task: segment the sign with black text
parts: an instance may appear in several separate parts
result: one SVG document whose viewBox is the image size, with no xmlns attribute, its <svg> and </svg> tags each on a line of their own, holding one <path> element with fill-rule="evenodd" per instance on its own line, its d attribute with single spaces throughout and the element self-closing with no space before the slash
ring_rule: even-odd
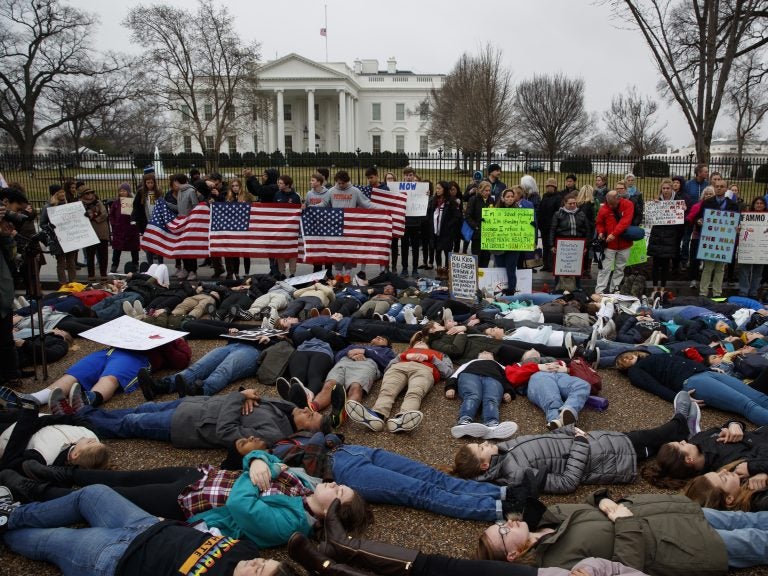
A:
<svg viewBox="0 0 768 576">
<path fill-rule="evenodd" d="M 477 256 L 457 253 L 450 253 L 449 258 L 449 289 L 452 297 L 456 299 L 467 300 L 474 302 L 476 300 L 477 282 Z"/>
<path fill-rule="evenodd" d="M 581 238 L 556 238 L 555 244 L 556 250 L 554 276 L 575 276 L 580 277 L 582 273 L 585 243 L 585 239 Z"/>
</svg>

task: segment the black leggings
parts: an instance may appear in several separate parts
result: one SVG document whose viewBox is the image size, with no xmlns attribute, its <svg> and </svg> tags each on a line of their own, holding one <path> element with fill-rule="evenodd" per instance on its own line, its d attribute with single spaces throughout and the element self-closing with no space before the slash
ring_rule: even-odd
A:
<svg viewBox="0 0 768 576">
<path fill-rule="evenodd" d="M 60 321 L 56 326 L 56 328 L 63 330 L 74 336 L 78 335 L 82 332 L 86 331 L 92 328 L 100 326 L 109 321 L 99 318 L 84 318 L 71 316 L 67 316 Z"/>
<path fill-rule="evenodd" d="M 410 248 L 412 260 L 412 266 L 411 270 L 415 272 L 417 268 L 419 259 L 419 253 L 421 246 L 421 230 L 420 226 L 406 226 L 404 236 L 402 237 L 401 248 L 402 266 L 404 271 L 408 269 L 408 252 Z"/>
<path fill-rule="evenodd" d="M 654 287 L 659 287 L 664 288 L 666 285 L 670 268 L 671 258 L 667 257 L 660 257 L 654 256 L 652 259 L 652 283 Z"/>
<path fill-rule="evenodd" d="M 296 351 L 291 355 L 288 365 L 288 371 L 291 377 L 295 377 L 302 381 L 313 393 L 317 394 L 321 391 L 327 375 L 334 363 L 332 358 L 325 353 L 321 352 L 307 351 Z"/>
<path fill-rule="evenodd" d="M 252 325 L 240 323 L 231 323 L 213 320 L 187 320 L 180 329 L 189 332 L 185 339 L 216 339 L 231 328 L 239 330 L 260 330 L 262 325 Z"/>
<path fill-rule="evenodd" d="M 360 308 L 361 304 L 359 300 L 351 296 L 345 296 L 347 297 L 337 298 L 332 302 L 330 303 L 329 307 L 332 313 L 340 313 L 346 317 L 351 315 Z"/>
<path fill-rule="evenodd" d="M 432 554 L 419 553 L 413 564 L 413 576 L 465 576 L 469 574 L 481 574 L 485 576 L 536 576 L 539 570 L 534 567 L 502 561 L 480 560 L 469 560 Z"/>
<path fill-rule="evenodd" d="M 631 442 L 635 450 L 638 460 L 646 459 L 655 456 L 661 446 L 666 443 L 675 441 L 686 440 L 690 435 L 686 418 L 680 414 L 676 414 L 671 420 L 662 425 L 652 429 L 627 432 L 626 435 Z"/>
</svg>

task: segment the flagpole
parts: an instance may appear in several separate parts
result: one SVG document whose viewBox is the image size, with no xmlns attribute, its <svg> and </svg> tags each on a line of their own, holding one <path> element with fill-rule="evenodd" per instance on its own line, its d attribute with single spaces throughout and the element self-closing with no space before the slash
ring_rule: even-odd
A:
<svg viewBox="0 0 768 576">
<path fill-rule="evenodd" d="M 325 32 L 326 30 L 325 37 L 325 60 L 327 64 L 328 62 L 328 45 L 327 24 L 327 4 L 325 4 L 324 7 L 324 18 Z"/>
</svg>

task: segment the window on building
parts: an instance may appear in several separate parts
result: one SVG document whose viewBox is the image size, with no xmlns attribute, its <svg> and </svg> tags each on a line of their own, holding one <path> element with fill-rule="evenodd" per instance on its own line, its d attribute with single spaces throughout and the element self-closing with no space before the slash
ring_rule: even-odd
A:
<svg viewBox="0 0 768 576">
<path fill-rule="evenodd" d="M 381 135 L 372 135 L 372 153 L 375 154 L 380 154 L 382 150 L 381 149 Z"/>
<path fill-rule="evenodd" d="M 231 155 L 236 153 L 237 151 L 237 140 L 236 136 L 229 136 L 228 139 L 228 153 Z"/>
<path fill-rule="evenodd" d="M 256 104 L 252 104 L 252 121 L 256 121 L 258 118 L 258 105 Z"/>
<path fill-rule="evenodd" d="M 403 103 L 396 103 L 396 109 L 395 120 L 398 121 L 404 121 L 405 119 L 405 104 Z"/>
<path fill-rule="evenodd" d="M 253 135 L 253 150 L 254 152 L 258 152 L 259 151 L 259 147 L 258 136 L 255 132 Z"/>
<path fill-rule="evenodd" d="M 184 153 L 189 154 L 193 153 L 192 152 L 192 138 L 190 135 L 187 135 L 183 136 L 183 145 Z"/>
<path fill-rule="evenodd" d="M 372 121 L 381 121 L 381 103 L 372 103 Z"/>
<path fill-rule="evenodd" d="M 181 108 L 182 119 L 183 121 L 187 121 L 191 120 L 190 107 L 187 105 L 182 105 Z"/>
<path fill-rule="evenodd" d="M 206 152 L 210 152 L 214 151 L 214 137 L 212 136 L 207 135 L 205 138 Z"/>
<path fill-rule="evenodd" d="M 420 135 L 420 144 L 419 148 L 421 156 L 422 155 L 427 155 L 428 153 L 428 136 L 426 135 Z"/>
<path fill-rule="evenodd" d="M 315 120 L 316 122 L 320 120 L 320 108 L 319 104 L 315 103 L 314 106 L 314 114 Z"/>
<path fill-rule="evenodd" d="M 292 119 L 292 111 L 291 104 L 284 104 L 284 120 L 287 121 L 291 121 Z"/>
<path fill-rule="evenodd" d="M 213 105 L 211 104 L 205 104 L 204 107 L 204 120 L 207 121 L 211 121 L 213 118 Z"/>
<path fill-rule="evenodd" d="M 399 153 L 404 153 L 405 151 L 405 135 L 396 135 L 395 140 L 396 148 L 396 152 Z"/>
<path fill-rule="evenodd" d="M 228 119 L 230 122 L 234 122 L 236 117 L 236 112 L 234 104 L 233 104 L 229 106 Z"/>
<path fill-rule="evenodd" d="M 419 106 L 419 111 L 420 121 L 424 121 L 428 120 L 429 116 L 429 101 L 422 101 Z"/>
<path fill-rule="evenodd" d="M 293 152 L 293 140 L 292 135 L 285 135 L 285 148 L 284 152 L 287 153 Z"/>
</svg>

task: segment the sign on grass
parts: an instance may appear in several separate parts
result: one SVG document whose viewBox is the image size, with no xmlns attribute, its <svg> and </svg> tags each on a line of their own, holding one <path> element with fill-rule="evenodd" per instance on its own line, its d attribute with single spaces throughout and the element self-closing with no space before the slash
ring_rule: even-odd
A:
<svg viewBox="0 0 768 576">
<path fill-rule="evenodd" d="M 79 336 L 107 346 L 137 351 L 144 351 L 153 349 L 169 343 L 189 333 L 159 327 L 149 324 L 128 316 L 120 316 L 114 320 L 81 333 Z"/>
<path fill-rule="evenodd" d="M 506 268 L 480 268 L 478 271 L 478 288 L 487 296 L 492 296 L 497 293 L 508 288 L 508 282 Z M 532 269 L 517 269 L 516 276 L 516 292 L 528 294 L 532 292 Z"/>
</svg>

